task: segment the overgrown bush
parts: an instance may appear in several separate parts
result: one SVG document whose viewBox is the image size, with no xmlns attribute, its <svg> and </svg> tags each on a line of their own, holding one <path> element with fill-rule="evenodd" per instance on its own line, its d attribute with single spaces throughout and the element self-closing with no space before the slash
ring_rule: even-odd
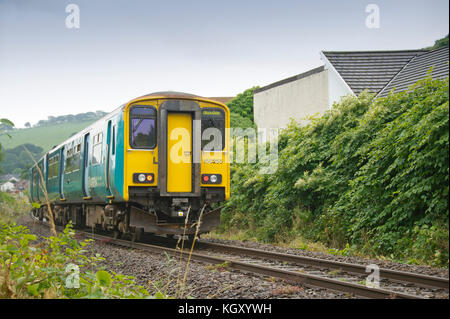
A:
<svg viewBox="0 0 450 319">
<path fill-rule="evenodd" d="M 310 119 L 310 124 L 302 127 L 293 122 L 279 135 L 279 160 L 277 173 L 270 175 L 259 175 L 259 164 L 232 164 L 232 195 L 223 212 L 222 230 L 245 227 L 262 241 L 285 241 L 299 235 L 339 249 L 354 247 L 365 253 L 375 255 L 381 254 L 408 261 L 448 266 L 448 254 L 449 125 L 448 80 L 433 80 L 427 77 L 408 91 L 377 99 L 365 91 L 358 97 L 345 97 L 323 116 Z"/>
<path fill-rule="evenodd" d="M 25 214 L 26 209 L 28 209 L 29 204 L 26 196 L 20 197 L 19 195 L 15 195 L 3 192 L 0 192 L 0 222 L 4 222 L 16 220 L 21 217 Z"/>
<path fill-rule="evenodd" d="M 135 284 L 133 278 L 100 269 L 96 263 L 104 259 L 97 254 L 92 256 L 87 250 L 90 240 L 79 242 L 75 239 L 72 225 L 68 224 L 65 230 L 57 236 L 51 236 L 39 243 L 35 242 L 37 238 L 24 226 L 8 223 L 0 223 L 0 298 L 144 298 L 149 296 L 147 290 Z"/>
<path fill-rule="evenodd" d="M 253 115 L 253 93 L 255 89 L 260 88 L 257 86 L 246 90 L 238 95 L 226 104 L 229 108 L 232 115 L 231 121 L 233 125 L 233 117 L 246 119 L 253 123 L 254 120 Z M 234 127 L 248 127 L 249 122 L 245 122 L 245 125 L 242 126 L 234 125 Z"/>
</svg>

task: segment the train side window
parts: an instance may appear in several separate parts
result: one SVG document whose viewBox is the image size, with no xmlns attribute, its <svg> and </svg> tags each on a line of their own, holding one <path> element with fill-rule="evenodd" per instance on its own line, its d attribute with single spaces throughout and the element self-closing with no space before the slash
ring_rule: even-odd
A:
<svg viewBox="0 0 450 319">
<path fill-rule="evenodd" d="M 73 153 L 73 148 L 69 148 L 67 149 L 66 160 L 66 165 L 65 172 L 68 173 L 72 172 L 73 168 L 72 167 L 72 163 L 73 157 L 72 159 Z"/>
<path fill-rule="evenodd" d="M 48 179 L 52 179 L 58 176 L 59 162 L 59 155 L 55 155 L 49 159 L 48 172 Z"/>
<path fill-rule="evenodd" d="M 32 179 L 33 185 L 33 190 L 35 193 L 37 188 L 38 182 L 38 174 L 36 166 L 34 169 L 33 167 L 33 181 Z"/>
<path fill-rule="evenodd" d="M 104 134 L 100 133 L 94 136 L 94 142 L 92 156 L 92 165 L 96 165 L 101 163 L 102 161 L 102 153 L 103 135 Z"/>
<path fill-rule="evenodd" d="M 112 151 L 112 155 L 115 155 L 116 139 L 116 138 L 115 134 L 116 136 L 115 129 L 117 127 L 113 126 L 112 137 L 112 148 L 111 153 Z"/>
<path fill-rule="evenodd" d="M 223 110 L 218 108 L 204 108 L 202 111 L 201 129 L 202 135 L 202 141 L 201 145 L 202 151 L 220 151 L 224 149 L 225 143 L 225 114 Z"/>
<path fill-rule="evenodd" d="M 140 106 L 134 106 L 130 108 L 130 143 L 131 147 L 139 149 L 151 149 L 155 148 L 157 143 L 156 138 L 156 109 L 152 106 Z"/>
<path fill-rule="evenodd" d="M 45 181 L 45 176 L 44 165 L 43 161 L 42 161 L 38 163 L 38 168 L 42 174 Z M 41 182 L 40 173 L 39 175 L 39 182 Z"/>
<path fill-rule="evenodd" d="M 81 157 L 81 144 L 77 144 L 73 149 L 72 169 L 72 171 L 75 171 L 80 169 Z"/>
</svg>

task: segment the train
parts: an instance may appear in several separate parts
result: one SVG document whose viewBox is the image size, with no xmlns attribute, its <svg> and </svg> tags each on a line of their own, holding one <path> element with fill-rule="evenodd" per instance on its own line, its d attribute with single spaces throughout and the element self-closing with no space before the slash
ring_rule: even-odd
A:
<svg viewBox="0 0 450 319">
<path fill-rule="evenodd" d="M 230 123 L 230 111 L 226 105 L 215 100 L 181 92 L 168 91 L 148 94 L 131 100 L 51 149 L 30 168 L 30 197 L 33 204 L 32 213 L 35 218 L 48 220 L 50 212 L 56 225 L 66 225 L 70 220 L 75 228 L 90 228 L 113 232 L 116 239 L 128 234 L 138 241 L 144 233 L 163 235 L 170 237 L 198 235 L 209 232 L 220 224 L 220 204 L 230 197 L 229 131 Z"/>
</svg>

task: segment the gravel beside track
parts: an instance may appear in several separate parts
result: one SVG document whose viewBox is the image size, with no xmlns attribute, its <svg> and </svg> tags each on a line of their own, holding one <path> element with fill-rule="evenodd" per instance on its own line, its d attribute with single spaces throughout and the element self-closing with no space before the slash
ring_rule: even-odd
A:
<svg viewBox="0 0 450 319">
<path fill-rule="evenodd" d="M 406 271 L 421 274 L 445 278 L 449 278 L 449 270 L 442 268 L 436 268 L 424 266 L 399 263 L 378 259 L 371 259 L 359 257 L 355 257 L 335 255 L 292 248 L 287 248 L 274 245 L 260 243 L 249 241 L 229 240 L 206 238 L 202 238 L 201 241 L 217 243 L 265 250 L 281 253 L 299 255 L 311 257 L 338 261 L 343 262 L 359 264 L 364 265 L 375 264 L 382 268 L 401 271 Z"/>
<path fill-rule="evenodd" d="M 347 294 L 335 292 L 324 289 L 307 287 L 297 284 L 290 284 L 278 279 L 255 275 L 250 275 L 227 268 L 226 265 L 208 265 L 192 261 L 189 265 L 185 283 L 182 286 L 184 290 L 183 298 L 187 297 L 200 298 L 261 298 L 265 299 L 278 298 L 344 298 L 354 298 Z M 103 241 L 96 240 L 90 249 L 93 254 L 98 253 L 105 259 L 100 266 L 117 273 L 134 276 L 137 283 L 144 286 L 152 293 L 160 291 L 169 296 L 178 296 L 181 288 L 175 284 L 183 282 L 186 266 L 186 262 L 173 257 L 169 259 L 166 255 L 162 254 L 124 248 L 115 246 Z M 435 276 L 448 277 L 448 270 L 420 266 L 406 265 L 377 260 L 370 260 L 324 254 L 245 241 L 210 239 L 202 239 L 202 241 L 208 241 L 293 254 L 301 254 L 309 256 L 363 264 L 374 263 L 380 265 L 380 267 L 421 273 Z M 45 226 L 36 224 L 32 221 L 24 222 L 34 234 L 49 236 L 49 231 Z"/>
<path fill-rule="evenodd" d="M 282 280 L 255 275 L 249 275 L 236 271 L 229 271 L 224 267 L 199 263 L 191 260 L 188 269 L 187 277 L 184 287 L 184 293 L 182 297 L 202 298 L 237 299 L 246 298 L 277 299 L 285 298 L 304 299 L 324 298 L 331 299 L 340 298 L 345 299 L 352 298 L 352 296 L 337 292 L 329 291 L 325 289 L 312 288 L 287 283 Z M 122 274 L 134 276 L 136 283 L 146 287 L 150 293 L 155 293 L 159 290 L 169 296 L 176 296 L 181 290 L 175 286 L 179 274 L 179 281 L 183 281 L 186 262 L 171 258 L 170 262 L 165 254 L 157 254 L 114 246 L 102 241 L 95 241 L 88 249 L 94 254 L 99 253 L 105 260 L 98 265 L 110 271 Z M 21 223 L 29 227 L 31 233 L 41 236 L 49 236 L 51 231 L 45 226 L 28 220 Z"/>
</svg>

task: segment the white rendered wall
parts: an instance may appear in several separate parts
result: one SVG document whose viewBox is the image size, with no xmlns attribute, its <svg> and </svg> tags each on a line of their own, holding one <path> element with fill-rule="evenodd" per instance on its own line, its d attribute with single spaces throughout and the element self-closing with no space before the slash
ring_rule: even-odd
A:
<svg viewBox="0 0 450 319">
<path fill-rule="evenodd" d="M 258 128 L 285 128 L 289 123 L 291 118 L 302 124 L 307 123 L 305 117 L 326 111 L 329 107 L 328 71 L 325 70 L 288 83 L 283 84 L 254 94 L 254 118 Z"/>
<path fill-rule="evenodd" d="M 325 64 L 325 68 L 328 72 L 328 86 L 329 104 L 329 108 L 331 108 L 335 102 L 339 102 L 341 98 L 346 95 L 355 95 L 348 86 L 343 80 L 337 72 L 332 68 L 327 69 L 327 64 Z"/>
</svg>

